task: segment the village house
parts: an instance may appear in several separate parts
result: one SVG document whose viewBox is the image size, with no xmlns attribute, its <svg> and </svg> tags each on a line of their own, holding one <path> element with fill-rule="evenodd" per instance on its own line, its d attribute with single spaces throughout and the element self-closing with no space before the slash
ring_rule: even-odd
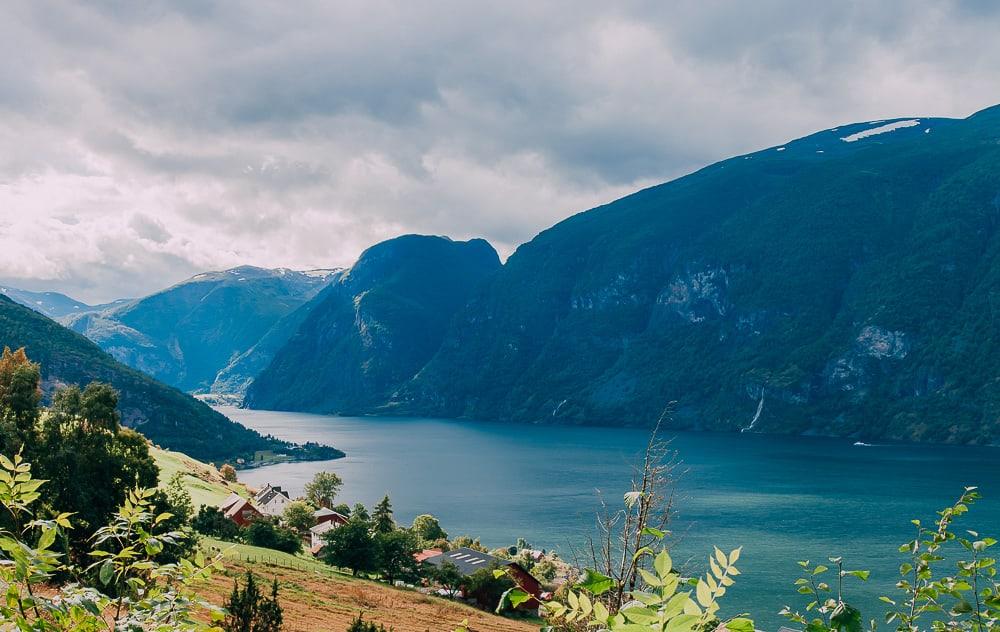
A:
<svg viewBox="0 0 1000 632">
<path fill-rule="evenodd" d="M 286 507 L 291 501 L 289 494 L 280 487 L 269 483 L 254 495 L 254 500 L 257 507 L 266 515 L 278 517 L 282 515 Z"/>
<path fill-rule="evenodd" d="M 310 550 L 313 555 L 318 555 L 324 546 L 324 535 L 331 530 L 348 523 L 348 518 L 342 514 L 326 508 L 320 508 L 313 513 L 317 523 L 310 530 Z"/>
<path fill-rule="evenodd" d="M 250 500 L 242 497 L 235 493 L 233 493 L 225 499 L 219 507 L 219 511 L 228 519 L 242 527 L 246 526 L 263 515 L 253 504 Z"/>
<path fill-rule="evenodd" d="M 348 522 L 348 517 L 330 509 L 322 507 L 313 512 L 314 519 L 317 525 L 328 522 L 333 522 L 337 524 L 337 526 L 345 524 Z"/>
<path fill-rule="evenodd" d="M 517 562 L 503 559 L 465 547 L 462 547 L 427 557 L 420 561 L 440 567 L 448 561 L 452 564 L 465 576 L 469 576 L 481 569 L 502 568 L 507 570 L 512 580 L 533 597 L 519 606 L 519 609 L 532 610 L 539 608 L 543 592 L 542 584 Z M 415 556 L 422 556 L 423 551 Z"/>
</svg>

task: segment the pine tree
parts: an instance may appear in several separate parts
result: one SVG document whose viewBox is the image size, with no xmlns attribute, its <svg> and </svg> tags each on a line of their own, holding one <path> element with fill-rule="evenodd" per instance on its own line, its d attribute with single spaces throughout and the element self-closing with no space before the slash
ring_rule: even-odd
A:
<svg viewBox="0 0 1000 632">
<path fill-rule="evenodd" d="M 372 517 L 372 528 L 375 533 L 391 533 L 396 527 L 393 517 L 393 513 L 390 500 L 388 494 L 373 508 Z"/>
<path fill-rule="evenodd" d="M 278 632 L 282 629 L 283 617 L 282 609 L 278 600 L 278 584 L 275 577 L 272 585 L 270 598 L 262 595 L 257 586 L 255 578 L 251 571 L 247 571 L 244 589 L 240 589 L 238 581 L 234 582 L 233 590 L 225 605 L 228 614 L 223 622 L 222 627 L 225 632 Z"/>
</svg>

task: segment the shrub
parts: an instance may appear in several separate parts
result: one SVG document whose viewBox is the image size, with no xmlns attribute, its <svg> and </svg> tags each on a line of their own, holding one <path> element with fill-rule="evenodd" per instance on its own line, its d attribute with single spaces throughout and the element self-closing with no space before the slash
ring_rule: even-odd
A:
<svg viewBox="0 0 1000 632">
<path fill-rule="evenodd" d="M 275 578 L 272 583 L 270 597 L 262 594 L 258 588 L 253 573 L 248 570 L 245 577 L 244 587 L 241 589 L 238 581 L 234 581 L 233 589 L 225 605 L 227 615 L 221 627 L 227 632 L 278 632 L 283 626 L 283 613 L 278 598 L 278 584 Z"/>
<path fill-rule="evenodd" d="M 347 629 L 347 632 L 391 632 L 391 629 L 387 630 L 382 624 L 377 624 L 374 622 L 364 622 L 362 615 L 359 614 L 358 616 Z"/>
<path fill-rule="evenodd" d="M 209 631 L 211 627 L 198 612 L 205 610 L 218 617 L 219 609 L 195 596 L 192 586 L 208 579 L 213 569 L 222 569 L 217 558 L 206 564 L 199 554 L 194 560 L 182 559 L 176 564 L 161 565 L 156 559 L 166 544 L 177 544 L 186 536 L 179 532 L 154 533 L 158 525 L 170 519 L 170 514 L 157 513 L 149 500 L 156 490 L 132 490 L 109 524 L 95 531 L 88 557 L 94 562 L 85 569 L 74 567 L 51 547 L 71 528 L 70 515 L 63 512 L 50 520 L 38 520 L 32 512 L 45 482 L 32 477 L 31 466 L 18 455 L 12 459 L 0 455 L 0 502 L 12 526 L 0 532 L 0 547 L 15 563 L 0 565 L 0 585 L 5 586 L 5 598 L 0 603 L 0 620 L 14 630 L 160 630 Z M 71 584 L 54 591 L 38 591 L 59 572 L 80 576 L 95 575 L 100 589 Z"/>
<path fill-rule="evenodd" d="M 244 539 L 247 543 L 252 545 L 276 550 L 292 554 L 298 554 L 302 548 L 302 540 L 297 532 L 277 525 L 271 519 L 258 519 L 250 523 L 244 531 Z"/>
<path fill-rule="evenodd" d="M 227 463 L 222 466 L 219 471 L 225 481 L 230 482 L 237 482 L 237 473 L 235 469 L 232 465 Z"/>
<path fill-rule="evenodd" d="M 191 523 L 192 528 L 199 533 L 224 540 L 233 541 L 239 538 L 241 531 L 238 525 L 229 519 L 220 511 L 214 507 L 202 505 Z"/>
</svg>

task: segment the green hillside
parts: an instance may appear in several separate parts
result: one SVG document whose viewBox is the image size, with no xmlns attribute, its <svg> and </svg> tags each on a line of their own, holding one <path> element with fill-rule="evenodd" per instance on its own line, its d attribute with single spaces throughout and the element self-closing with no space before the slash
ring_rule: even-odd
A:
<svg viewBox="0 0 1000 632">
<path fill-rule="evenodd" d="M 234 422 L 192 397 L 147 376 L 116 361 L 89 340 L 36 312 L 16 303 L 4 296 L 0 296 L 0 347 L 25 348 L 30 359 L 41 364 L 43 387 L 47 394 L 60 385 L 85 384 L 95 380 L 111 383 L 120 393 L 119 406 L 123 423 L 140 431 L 153 442 L 206 461 L 234 459 L 239 456 L 252 455 L 255 450 L 274 449 L 287 450 L 288 444 L 261 435 Z M 330 451 L 334 457 L 343 453 Z"/>
<path fill-rule="evenodd" d="M 381 405 L 403 383 L 410 379 L 435 353 L 455 312 L 464 305 L 471 291 L 500 268 L 499 258 L 491 246 L 483 240 L 457 242 L 441 237 L 407 235 L 375 245 L 363 253 L 356 264 L 320 293 L 297 329 L 247 391 L 246 404 L 260 408 L 349 413 Z"/>
</svg>

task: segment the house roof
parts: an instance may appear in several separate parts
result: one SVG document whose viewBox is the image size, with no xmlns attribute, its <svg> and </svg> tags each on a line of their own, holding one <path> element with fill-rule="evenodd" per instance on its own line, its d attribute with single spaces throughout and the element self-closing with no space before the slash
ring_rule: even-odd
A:
<svg viewBox="0 0 1000 632">
<path fill-rule="evenodd" d="M 247 509 L 249 509 L 256 513 L 260 513 L 249 500 L 240 498 L 240 502 L 232 503 L 224 512 L 227 518 L 231 518 L 236 515 Z"/>
<path fill-rule="evenodd" d="M 236 503 L 245 499 L 237 493 L 233 492 L 219 505 L 219 510 L 224 513 L 225 513 Z"/>
<path fill-rule="evenodd" d="M 310 528 L 310 532 L 318 536 L 326 532 L 339 526 L 336 522 L 330 521 L 325 521 L 327 522 L 322 522 Z"/>
<path fill-rule="evenodd" d="M 332 515 L 340 515 L 339 513 L 328 508 L 322 507 L 314 511 L 313 515 L 317 518 Z"/>
<path fill-rule="evenodd" d="M 510 561 L 501 559 L 466 547 L 461 547 L 426 558 L 425 561 L 436 566 L 441 566 L 446 562 L 450 562 L 456 566 L 460 572 L 466 575 L 470 575 L 481 569 L 495 567 L 502 567 L 510 565 Z"/>
<path fill-rule="evenodd" d="M 282 495 L 286 500 L 290 500 L 289 494 L 281 489 L 281 487 L 268 485 L 265 491 L 259 492 L 255 498 L 259 504 L 264 505 L 268 504 L 277 497 Z"/>
<path fill-rule="evenodd" d="M 439 549 L 425 549 L 414 554 L 414 559 L 419 563 L 427 560 L 432 557 L 440 555 L 443 551 Z"/>
</svg>

